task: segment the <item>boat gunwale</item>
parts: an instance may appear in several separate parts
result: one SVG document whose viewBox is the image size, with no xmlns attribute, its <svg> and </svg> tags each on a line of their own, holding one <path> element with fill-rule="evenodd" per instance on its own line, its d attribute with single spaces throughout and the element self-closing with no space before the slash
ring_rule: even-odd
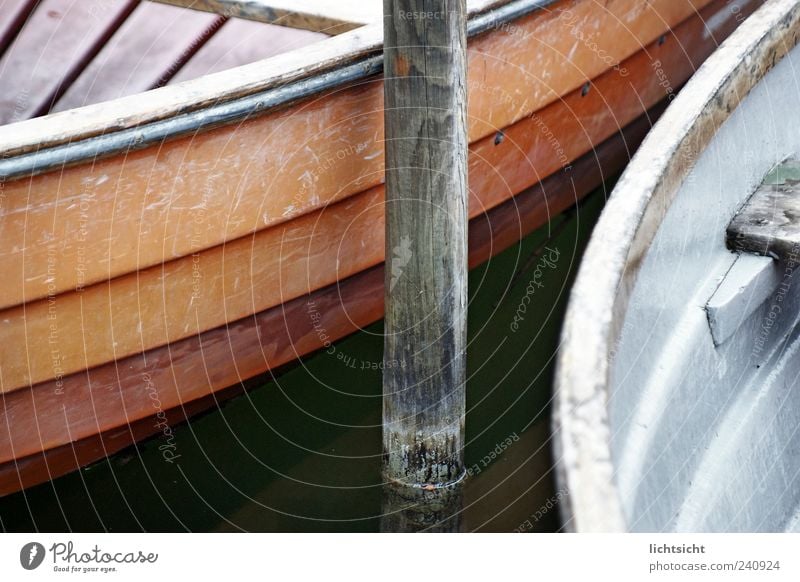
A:
<svg viewBox="0 0 800 582">
<path fill-rule="evenodd" d="M 271 112 L 301 100 L 380 74 L 383 69 L 382 24 L 370 24 L 298 49 L 259 61 L 177 84 L 0 127 L 0 182 L 32 176 L 125 152 L 140 150 L 157 143 L 209 130 Z M 533 13 L 562 0 L 480 0 L 471 8 L 467 34 L 472 38 Z M 67 129 L 49 139 L 41 139 L 45 129 L 56 122 L 65 125 Z M 304 65 L 298 61 L 331 48 L 331 56 Z M 143 96 L 168 95 L 154 104 L 138 105 Z M 272 73 L 256 81 L 265 68 Z M 223 88 L 216 88 L 213 80 L 223 80 Z"/>
<path fill-rule="evenodd" d="M 621 331 L 621 323 L 642 264 L 661 221 L 697 159 L 746 96 L 784 56 L 797 46 L 800 35 L 800 0 L 768 0 L 740 26 L 701 67 L 652 130 L 622 176 L 595 228 L 570 296 L 557 365 L 553 418 L 556 476 L 560 488 L 567 491 L 560 509 L 567 530 L 583 532 L 620 532 L 628 530 L 620 492 L 615 482 L 610 440 L 611 430 L 608 406 L 610 399 L 610 362 Z"/>
</svg>

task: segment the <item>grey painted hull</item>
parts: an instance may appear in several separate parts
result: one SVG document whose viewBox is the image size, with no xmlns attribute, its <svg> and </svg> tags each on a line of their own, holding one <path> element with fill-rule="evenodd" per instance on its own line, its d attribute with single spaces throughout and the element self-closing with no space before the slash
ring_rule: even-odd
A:
<svg viewBox="0 0 800 582">
<path fill-rule="evenodd" d="M 800 10 L 796 1 L 771 0 L 743 25 L 701 69 L 657 125 L 623 176 L 597 227 L 574 288 L 565 326 L 557 380 L 555 425 L 559 481 L 567 493 L 561 510 L 569 528 L 579 531 L 800 531 L 800 282 L 792 283 L 793 266 L 769 258 L 736 254 L 725 247 L 725 231 L 733 216 L 775 165 L 800 151 L 800 48 L 796 47 L 800 26 Z"/>
</svg>

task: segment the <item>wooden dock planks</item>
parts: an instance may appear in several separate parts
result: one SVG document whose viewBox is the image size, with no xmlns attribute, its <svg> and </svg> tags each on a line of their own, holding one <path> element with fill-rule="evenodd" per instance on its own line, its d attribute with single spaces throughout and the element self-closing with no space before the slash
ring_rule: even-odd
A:
<svg viewBox="0 0 800 582">
<path fill-rule="evenodd" d="M 168 84 L 173 84 L 261 60 L 324 39 L 325 35 L 239 19 L 230 19 L 220 16 L 157 3 L 142 2 L 130 16 L 110 41 L 92 61 L 56 105 L 53 111 L 63 111 L 139 93 Z"/>
</svg>

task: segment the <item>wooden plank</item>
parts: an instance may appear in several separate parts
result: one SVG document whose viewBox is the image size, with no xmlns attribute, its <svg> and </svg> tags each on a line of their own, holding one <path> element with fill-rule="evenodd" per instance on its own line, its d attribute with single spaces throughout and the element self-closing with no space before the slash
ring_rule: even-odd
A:
<svg viewBox="0 0 800 582">
<path fill-rule="evenodd" d="M 502 127 L 559 98 L 567 90 L 573 89 L 633 53 L 708 4 L 711 0 L 654 0 L 643 6 L 639 0 L 618 0 L 601 8 L 594 0 L 562 0 L 514 21 L 514 27 L 506 23 L 489 26 L 488 34 L 475 38 L 470 68 L 470 77 L 480 79 L 487 95 L 484 99 L 470 98 L 471 139 L 478 125 L 489 133 L 491 124 Z M 379 53 L 382 45 L 382 26 L 370 25 L 277 57 L 153 92 L 145 99 L 135 96 L 73 112 L 64 112 L 54 120 L 31 120 L 22 124 L 0 128 L 0 158 L 76 141 L 110 131 L 136 127 L 222 102 L 306 80 L 321 73 L 340 70 L 342 66 Z M 497 92 L 505 89 L 516 98 L 518 107 L 512 110 L 497 104 Z M 506 51 L 484 53 L 482 43 L 499 36 L 505 39 L 502 44 Z M 598 38 L 603 46 L 585 41 L 586 35 L 598 30 L 603 32 Z M 540 0 L 530 0 L 531 7 L 541 5 Z M 488 112 L 493 112 L 489 123 L 485 122 Z M 563 26 L 567 17 L 571 26 Z M 538 56 L 531 60 L 532 50 Z M 564 35 L 565 28 L 573 33 Z"/>
<path fill-rule="evenodd" d="M 326 38 L 323 34 L 237 19 L 230 19 L 220 29 L 170 80 L 170 84 L 187 81 L 206 75 L 223 71 L 272 57 L 285 52 L 295 50 Z"/>
<path fill-rule="evenodd" d="M 243 18 L 271 24 L 334 35 L 340 34 L 368 24 L 379 23 L 383 15 L 383 8 L 379 0 L 338 0 L 334 1 L 328 0 L 156 0 L 174 5 L 211 12 L 229 17 Z"/>
<path fill-rule="evenodd" d="M 2 0 L 0 3 L 0 14 L 4 15 L 0 23 L 0 56 L 2 56 L 13 42 L 38 3 L 38 0 Z"/>
<path fill-rule="evenodd" d="M 22 284 L 0 288 L 0 307 L 8 307 L 152 266 L 271 227 L 381 183 L 383 176 L 382 86 L 379 81 L 348 88 L 297 107 L 165 144 L 154 151 L 145 150 L 66 170 L 4 184 L 6 212 L 0 231 L 0 268 Z M 522 141 L 541 140 L 532 158 L 548 157 L 547 165 L 553 170 L 553 137 L 545 141 L 539 120 L 529 118 L 542 102 L 526 92 L 535 76 L 519 72 L 531 64 L 530 54 L 540 44 L 538 38 L 552 36 L 559 52 L 543 51 L 541 63 L 555 68 L 569 52 L 580 53 L 584 44 L 549 31 L 564 28 L 549 15 L 536 14 L 520 20 L 512 33 L 502 29 L 474 40 L 470 50 L 470 142 L 496 134 L 510 120 L 527 118 L 534 131 Z M 587 148 L 586 130 L 569 113 L 552 122 L 566 137 L 556 140 L 563 150 Z M 639 76 L 620 77 L 615 70 L 605 85 L 619 84 L 613 99 L 635 99 L 627 83 L 649 83 L 655 73 L 649 63 L 641 64 Z M 621 121 L 600 115 L 587 129 L 609 135 Z M 591 105 L 601 111 L 608 108 L 591 93 L 578 101 L 580 111 Z M 566 89 L 572 84 L 567 75 L 558 75 L 548 85 L 548 92 Z M 628 21 L 651 14 L 629 5 Z M 59 261 L 53 266 L 47 255 L 51 246 L 61 250 Z M 730 26 L 735 17 L 713 20 L 715 27 Z M 498 179 L 495 170 L 474 176 L 480 179 Z M 625 37 L 605 39 L 618 48 Z M 678 65 L 682 52 L 673 50 L 672 63 Z M 511 170 L 524 176 L 530 164 Z M 704 14 L 722 14 L 718 7 Z M 650 32 L 664 31 L 664 22 Z M 202 228 L 194 219 L 202 214 Z M 631 105 L 641 112 L 641 103 Z"/>
<path fill-rule="evenodd" d="M 87 330 L 80 334 L 58 334 L 59 368 L 63 374 L 132 354 L 150 346 L 161 345 L 284 302 L 383 261 L 383 189 L 379 186 L 271 229 L 131 275 L 55 297 L 52 308 L 48 298 L 0 312 L 0 338 L 7 349 L 0 353 L 3 392 L 50 378 L 54 374 L 49 311 L 55 310 L 59 329 Z M 473 145 L 470 157 L 471 217 L 497 205 L 572 160 L 642 113 L 643 108 L 663 98 L 662 74 L 678 83 L 690 76 L 699 61 L 715 47 L 718 38 L 736 26 L 736 17 L 725 9 L 725 0 L 719 0 L 712 8 L 731 16 L 726 20 L 718 19 L 717 37 L 701 34 L 711 13 L 702 13 L 675 30 L 675 38 L 661 44 L 657 41 L 624 64 L 630 75 L 622 78 L 613 68 L 595 82 L 588 93 L 580 89 L 503 132 L 502 140 L 493 135 Z M 80 262 L 68 263 L 81 249 L 62 252 L 56 247 L 44 245 L 47 254 L 58 257 L 49 275 L 70 276 L 69 268 L 57 272 L 60 266 L 80 267 Z M 180 220 L 193 221 L 200 217 L 199 226 L 206 229 L 207 206 L 190 211 Z M 104 248 L 106 260 L 118 260 L 124 248 L 114 246 Z M 124 208 L 119 211 L 140 216 L 142 211 Z M 661 73 L 652 69 L 653 59 L 659 60 Z M 196 293 L 195 285 L 202 279 L 202 292 Z M 24 351 L 26 347 L 39 345 L 44 349 Z M 141 251 L 135 246 L 128 250 L 134 254 Z M 230 204 L 244 203 L 237 197 Z"/>
<path fill-rule="evenodd" d="M 160 432 L 157 424 L 149 421 L 154 409 L 148 386 L 152 386 L 169 419 L 181 419 L 180 411 L 194 412 L 196 402 L 214 392 L 203 408 L 217 406 L 228 387 L 324 347 L 326 342 L 335 341 L 383 317 L 384 269 L 379 266 L 333 285 L 269 310 L 191 338 L 64 378 L 60 384 L 52 381 L 6 395 L 2 400 L 4 414 L 0 415 L 0 433 L 11 437 L 0 442 L 0 495 L 44 481 L 116 452 L 133 441 Z M 512 245 L 593 190 L 600 182 L 622 169 L 664 107 L 660 105 L 574 163 L 572 170 L 560 172 L 506 203 L 470 221 L 470 268 L 478 265 Z M 43 447 L 48 450 L 46 466 L 43 455 L 37 454 Z M 51 414 L 54 409 L 65 410 L 67 414 Z M 100 430 L 102 437 L 93 437 Z"/>
<path fill-rule="evenodd" d="M 162 85 L 222 26 L 224 18 L 159 4 L 141 3 L 56 104 L 53 111 L 62 111 L 146 91 Z"/>
<path fill-rule="evenodd" d="M 464 0 L 439 0 L 423 3 L 414 0 L 386 1 L 384 48 L 386 155 L 385 174 L 386 260 L 384 362 L 402 362 L 402 366 L 386 365 L 383 374 L 383 474 L 388 483 L 389 508 L 385 504 L 382 528 L 386 531 L 421 531 L 428 527 L 440 528 L 439 521 L 459 511 L 452 492 L 466 474 L 463 456 L 466 401 L 467 287 L 467 217 L 469 201 L 467 187 L 467 97 L 466 6 Z M 411 512 L 404 509 L 409 496 L 419 501 Z M 420 489 L 432 499 L 416 499 Z M 427 510 L 432 501 L 442 513 Z"/>
<path fill-rule="evenodd" d="M 370 24 L 382 26 L 384 12 L 381 0 L 339 0 L 335 1 L 327 0 L 153 0 L 183 7 L 293 28 L 325 33 L 327 35 L 337 35 Z M 467 9 L 470 17 L 510 2 L 510 0 L 467 0 Z"/>
<path fill-rule="evenodd" d="M 32 15 L 12 46 L 0 60 L 0 86 L 15 88 L 0 94 L 0 124 L 11 123 L 46 113 L 54 101 L 59 97 L 135 6 L 133 0 L 110 0 L 106 3 L 97 4 L 72 0 L 43 0 Z"/>
<path fill-rule="evenodd" d="M 765 178 L 764 181 L 731 221 L 726 232 L 726 243 L 731 250 L 772 257 L 793 267 L 800 261 L 800 160 L 791 158 L 776 166 Z"/>
</svg>

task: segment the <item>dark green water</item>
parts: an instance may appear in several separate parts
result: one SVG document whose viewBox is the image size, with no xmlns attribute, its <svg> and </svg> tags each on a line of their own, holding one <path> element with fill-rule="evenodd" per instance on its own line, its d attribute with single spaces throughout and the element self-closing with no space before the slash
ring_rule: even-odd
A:
<svg viewBox="0 0 800 582">
<path fill-rule="evenodd" d="M 278 377 L 265 377 L 261 386 L 223 404 L 220 408 L 174 428 L 176 461 L 167 463 L 158 448 L 165 442 L 154 438 L 83 470 L 0 500 L 0 529 L 7 531 L 332 531 L 378 532 L 381 509 L 380 453 L 382 325 L 377 324 L 310 357 Z M 559 494 L 554 487 L 549 438 L 551 383 L 561 321 L 580 256 L 605 199 L 604 189 L 591 195 L 563 224 L 560 218 L 470 273 L 467 441 L 466 460 L 472 474 L 466 485 L 463 524 L 468 531 L 514 531 L 528 520 L 528 531 L 553 531 L 559 528 L 558 510 L 553 501 Z M 548 249 L 508 288 L 515 275 L 545 243 Z"/>
</svg>

